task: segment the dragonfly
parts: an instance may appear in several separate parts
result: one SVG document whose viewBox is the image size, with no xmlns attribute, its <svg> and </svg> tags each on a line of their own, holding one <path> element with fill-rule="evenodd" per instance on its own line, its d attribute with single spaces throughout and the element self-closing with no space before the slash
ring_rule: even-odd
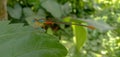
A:
<svg viewBox="0 0 120 57">
<path fill-rule="evenodd" d="M 35 18 L 36 19 L 33 19 L 34 24 L 35 22 L 35 28 L 40 28 L 38 27 L 45 28 L 46 30 L 46 25 L 51 26 L 53 26 L 52 28 L 54 29 L 52 30 L 57 30 L 58 28 L 58 26 L 54 26 L 55 24 L 61 24 L 70 25 L 74 25 L 86 27 L 93 30 L 96 29 L 94 26 L 88 25 L 78 24 L 74 24 L 70 22 L 57 22 L 53 21 L 50 19 L 43 19 L 45 18 L 39 19 Z"/>
</svg>

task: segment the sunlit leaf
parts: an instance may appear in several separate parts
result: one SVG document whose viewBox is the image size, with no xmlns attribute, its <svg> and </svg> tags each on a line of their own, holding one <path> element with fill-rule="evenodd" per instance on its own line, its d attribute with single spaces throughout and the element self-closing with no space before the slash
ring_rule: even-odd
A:
<svg viewBox="0 0 120 57">
<path fill-rule="evenodd" d="M 63 17 L 63 22 L 70 22 L 81 23 L 81 22 L 84 23 L 84 21 L 74 18 L 73 18 L 69 16 L 64 18 Z"/>
<path fill-rule="evenodd" d="M 22 9 L 20 5 L 19 4 L 15 4 L 14 8 L 8 6 L 8 12 L 10 16 L 16 19 L 20 19 L 22 13 Z"/>
<path fill-rule="evenodd" d="M 53 32 L 51 28 L 48 28 L 47 30 L 47 34 L 53 35 Z"/>
<path fill-rule="evenodd" d="M 1 30 L 0 35 L 0 57 L 65 57 L 67 53 L 67 51 L 64 46 L 62 46 L 59 42 L 56 37 L 43 33 L 33 29 L 32 27 L 26 26 L 25 25 L 24 28 L 22 24 L 13 24 L 7 25 L 9 24 L 1 25 L 1 21 L 0 23 L 0 32 Z"/>
<path fill-rule="evenodd" d="M 56 18 L 61 18 L 62 16 L 62 10 L 60 6 L 60 4 L 59 4 L 54 0 L 47 0 L 42 2 L 41 3 L 42 7 L 44 8 L 49 12 Z M 40 0 L 40 1 L 41 1 L 42 0 Z"/>
<path fill-rule="evenodd" d="M 83 26 L 79 26 L 73 25 L 74 38 L 74 41 L 76 45 L 78 50 L 80 50 L 81 46 L 82 48 L 86 40 L 87 36 L 87 32 L 85 28 Z"/>
<path fill-rule="evenodd" d="M 71 22 L 71 17 L 66 17 L 62 20 L 65 22 Z"/>
</svg>

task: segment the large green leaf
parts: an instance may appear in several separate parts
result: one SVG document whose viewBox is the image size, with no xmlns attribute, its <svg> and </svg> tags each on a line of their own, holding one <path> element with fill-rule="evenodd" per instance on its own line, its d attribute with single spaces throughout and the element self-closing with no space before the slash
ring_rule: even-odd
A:
<svg viewBox="0 0 120 57">
<path fill-rule="evenodd" d="M 44 8 L 49 12 L 56 18 L 61 18 L 62 16 L 62 10 L 60 4 L 59 4 L 54 0 L 44 0 L 46 1 L 40 0 L 42 7 Z"/>
<path fill-rule="evenodd" d="M 22 13 L 22 9 L 20 5 L 19 4 L 15 4 L 14 8 L 8 6 L 8 12 L 11 17 L 18 19 L 20 19 Z"/>
<path fill-rule="evenodd" d="M 58 41 L 56 37 L 43 33 L 30 27 L 26 26 L 22 27 L 24 26 L 20 24 L 10 24 L 9 26 L 7 22 L 0 22 L 0 32 L 1 30 L 0 35 L 0 57 L 64 57 L 67 53 L 67 51 L 64 46 L 61 45 Z"/>
<path fill-rule="evenodd" d="M 81 50 L 80 49 L 84 44 L 86 40 L 87 36 L 87 32 L 85 28 L 81 26 L 73 25 L 74 38 L 75 43 L 77 48 L 77 50 Z"/>
</svg>

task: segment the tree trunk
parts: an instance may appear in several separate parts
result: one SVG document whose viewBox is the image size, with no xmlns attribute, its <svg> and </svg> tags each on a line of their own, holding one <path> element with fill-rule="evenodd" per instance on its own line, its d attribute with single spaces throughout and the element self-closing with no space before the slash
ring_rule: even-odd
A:
<svg viewBox="0 0 120 57">
<path fill-rule="evenodd" d="M 7 12 L 7 0 L 0 0 L 0 20 L 7 20 L 8 19 Z"/>
</svg>

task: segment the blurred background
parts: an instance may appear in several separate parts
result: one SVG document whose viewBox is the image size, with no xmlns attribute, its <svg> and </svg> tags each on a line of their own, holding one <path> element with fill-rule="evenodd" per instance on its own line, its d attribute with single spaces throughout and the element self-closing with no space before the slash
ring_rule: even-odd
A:
<svg viewBox="0 0 120 57">
<path fill-rule="evenodd" d="M 79 18 L 88 19 L 96 20 L 99 21 L 101 20 L 108 24 L 112 27 L 116 29 L 112 30 L 108 30 L 107 32 L 101 32 L 97 30 L 94 30 L 88 29 L 88 34 L 87 39 L 83 47 L 82 49 L 81 47 L 80 53 L 76 53 L 76 50 L 74 48 L 73 41 L 72 36 L 73 38 L 72 29 L 70 26 L 65 26 L 65 28 L 64 29 L 60 29 L 56 31 L 55 32 L 50 29 L 48 29 L 48 33 L 54 33 L 52 34 L 60 38 L 61 38 L 61 42 L 69 51 L 68 55 L 65 57 L 120 57 L 120 0 L 56 0 L 61 6 L 64 10 L 65 8 L 65 14 L 64 12 L 63 17 L 68 16 L 74 15 Z M 47 0 L 44 0 L 12 0 L 8 0 L 7 3 L 8 18 L 11 22 L 12 23 L 25 23 L 23 24 L 27 25 L 27 23 L 25 19 L 26 15 L 24 13 L 25 8 L 29 8 L 27 12 L 28 13 L 35 12 L 33 13 L 40 15 L 42 17 L 48 17 L 52 18 L 51 14 L 41 6 L 40 2 L 45 1 Z M 58 25 L 56 26 L 62 27 L 62 25 Z M 57 9 L 53 7 L 52 9 Z M 31 9 L 31 11 L 29 12 L 29 9 Z"/>
</svg>

